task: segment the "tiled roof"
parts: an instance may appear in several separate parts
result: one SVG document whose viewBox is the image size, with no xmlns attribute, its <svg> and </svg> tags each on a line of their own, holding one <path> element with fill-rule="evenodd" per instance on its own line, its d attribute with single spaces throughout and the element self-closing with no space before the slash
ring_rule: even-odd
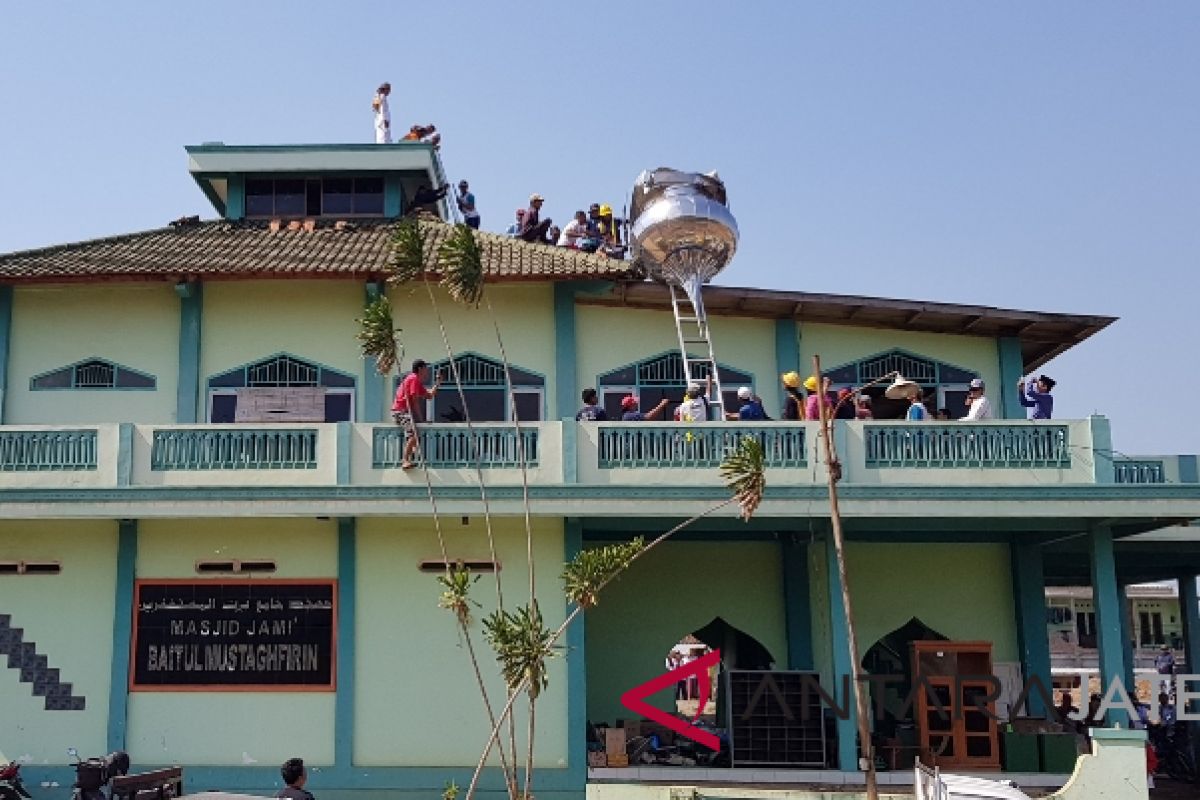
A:
<svg viewBox="0 0 1200 800">
<path fill-rule="evenodd" d="M 382 274 L 389 265 L 389 244 L 396 222 L 359 221 L 339 227 L 325 222 L 311 230 L 282 227 L 273 231 L 268 221 L 204 221 L 187 221 L 161 229 L 0 255 L 0 283 L 118 278 L 236 277 L 285 275 L 328 276 Z M 485 255 L 488 275 L 500 280 L 543 280 L 589 278 L 615 279 L 630 276 L 632 263 L 564 248 L 528 243 L 488 232 L 476 232 Z M 422 219 L 420 224 L 431 232 L 430 246 L 435 248 L 452 230 L 452 225 L 431 219 Z"/>
</svg>

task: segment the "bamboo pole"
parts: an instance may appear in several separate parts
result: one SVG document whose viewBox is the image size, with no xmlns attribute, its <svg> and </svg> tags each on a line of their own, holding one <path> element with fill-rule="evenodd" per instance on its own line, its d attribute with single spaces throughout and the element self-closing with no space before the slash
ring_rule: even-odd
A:
<svg viewBox="0 0 1200 800">
<path fill-rule="evenodd" d="M 826 400 L 819 355 L 814 355 L 813 361 L 818 390 L 821 437 L 827 469 L 831 524 L 841 589 L 843 610 L 846 617 L 859 738 L 861 750 L 866 762 L 866 800 L 879 800 L 873 748 L 871 742 L 868 700 L 861 667 L 845 559 L 845 546 L 837 493 L 837 483 L 841 477 L 841 469 L 832 440 L 832 408 Z"/>
</svg>

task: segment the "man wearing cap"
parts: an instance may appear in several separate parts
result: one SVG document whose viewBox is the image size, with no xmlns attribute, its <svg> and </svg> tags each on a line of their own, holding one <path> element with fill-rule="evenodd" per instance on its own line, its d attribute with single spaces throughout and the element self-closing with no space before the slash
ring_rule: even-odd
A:
<svg viewBox="0 0 1200 800">
<path fill-rule="evenodd" d="M 1051 391 L 1057 382 L 1043 374 L 1038 377 L 1036 381 L 1027 381 L 1023 379 L 1018 381 L 1018 399 L 1023 407 L 1035 409 L 1031 417 L 1035 420 L 1042 419 L 1048 420 L 1052 418 L 1053 408 L 1053 399 Z"/>
<path fill-rule="evenodd" d="M 697 383 L 691 383 L 687 388 L 683 402 L 679 405 L 678 414 L 679 421 L 687 423 L 706 422 L 709 418 L 709 403 L 708 396 L 711 392 L 712 379 L 710 374 L 705 390 Z"/>
<path fill-rule="evenodd" d="M 480 226 L 481 218 L 476 208 L 475 197 L 469 190 L 469 186 L 468 181 L 464 179 L 459 182 L 458 187 L 458 194 L 456 199 L 458 207 L 463 215 L 465 223 L 473 229 L 479 230 Z"/>
<path fill-rule="evenodd" d="M 767 419 L 761 399 L 753 395 L 750 387 L 744 386 L 738 389 L 737 395 L 739 402 L 739 410 L 735 412 L 728 412 L 725 417 L 730 420 L 747 421 L 763 421 Z"/>
<path fill-rule="evenodd" d="M 977 378 L 970 381 L 966 401 L 968 405 L 968 413 L 961 421 L 980 421 L 994 419 L 989 399 L 984 395 L 985 387 L 981 379 Z"/>
<path fill-rule="evenodd" d="M 548 243 L 547 234 L 552 221 L 550 218 L 540 220 L 540 210 L 544 202 L 544 198 L 539 193 L 535 193 L 530 196 L 530 205 L 526 211 L 518 237 L 528 242 Z"/>
<path fill-rule="evenodd" d="M 623 422 L 637 422 L 657 419 L 662 416 L 670 402 L 669 398 L 663 398 L 652 410 L 645 412 L 639 411 L 639 399 L 633 395 L 626 395 L 621 402 Z"/>
</svg>

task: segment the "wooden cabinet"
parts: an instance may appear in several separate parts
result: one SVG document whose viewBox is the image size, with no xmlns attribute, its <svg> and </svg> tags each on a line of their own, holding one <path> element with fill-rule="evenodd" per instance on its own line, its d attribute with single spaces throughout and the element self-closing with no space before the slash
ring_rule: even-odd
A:
<svg viewBox="0 0 1200 800">
<path fill-rule="evenodd" d="M 923 762 L 943 767 L 991 770 L 1000 769 L 998 737 L 994 698 L 998 693 L 998 684 L 992 676 L 991 642 L 916 641 L 912 643 L 912 672 L 914 679 L 915 711 Z"/>
</svg>

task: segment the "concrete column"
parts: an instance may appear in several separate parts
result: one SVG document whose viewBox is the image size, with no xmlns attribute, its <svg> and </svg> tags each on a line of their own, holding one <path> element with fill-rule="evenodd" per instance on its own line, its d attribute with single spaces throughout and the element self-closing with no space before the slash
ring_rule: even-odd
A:
<svg viewBox="0 0 1200 800">
<path fill-rule="evenodd" d="M 0 285 L 0 424 L 7 421 L 4 414 L 8 380 L 7 375 L 12 326 L 13 300 L 13 287 L 9 285 Z"/>
<path fill-rule="evenodd" d="M 576 337 L 575 286 L 570 282 L 559 282 L 554 284 L 555 360 L 555 379 L 556 383 L 554 412 L 550 417 L 560 419 L 573 418 L 579 406 L 579 393 L 584 387 L 576 387 Z"/>
<path fill-rule="evenodd" d="M 1017 538 L 1012 545 L 1012 573 L 1017 622 L 1019 652 L 1024 680 L 1029 684 L 1036 678 L 1048 693 L 1052 693 L 1051 659 L 1048 641 L 1043 554 L 1039 543 Z M 1034 690 L 1028 693 L 1027 713 L 1032 716 L 1042 716 L 1048 713 L 1041 692 Z"/>
<path fill-rule="evenodd" d="M 1118 582 L 1118 595 L 1121 608 L 1121 630 L 1125 668 L 1125 684 L 1132 694 L 1136 685 L 1134 681 L 1135 658 L 1134 649 L 1133 605 L 1127 594 L 1127 584 L 1123 582 Z"/>
<path fill-rule="evenodd" d="M 1090 532 L 1090 562 L 1094 604 L 1096 617 L 1098 656 L 1102 696 L 1117 681 L 1125 681 L 1127 673 L 1125 661 L 1125 646 L 1122 640 L 1121 608 L 1120 593 L 1117 581 L 1112 532 L 1107 526 L 1098 526 Z M 1127 715 L 1119 710 L 1109 713 L 1108 723 L 1113 724 L 1118 723 L 1124 727 L 1128 725 Z"/>
<path fill-rule="evenodd" d="M 781 544 L 782 553 L 783 583 L 788 654 L 788 668 L 792 670 L 814 670 L 811 609 L 808 574 L 808 543 L 798 542 L 794 536 L 789 535 Z"/>
<path fill-rule="evenodd" d="M 180 332 L 179 339 L 176 424 L 184 424 L 203 422 L 206 416 L 205 404 L 201 403 L 201 377 L 200 372 L 203 298 L 202 283 L 196 282 L 181 282 L 175 286 L 180 299 Z"/>
<path fill-rule="evenodd" d="M 1186 670 L 1187 674 L 1200 675 L 1200 593 L 1197 589 L 1197 575 L 1182 575 L 1178 578 L 1181 613 L 1183 627 Z M 1200 723 L 1192 722 L 1189 731 L 1196 758 L 1200 761 Z M 1200 715 L 1200 702 L 1192 701 L 1187 709 L 1180 709 L 1194 715 Z M 1196 682 L 1187 687 L 1190 692 L 1200 691 L 1200 682 Z"/>
<path fill-rule="evenodd" d="M 384 398 L 387 394 L 385 384 L 388 377 L 379 374 L 376 368 L 377 359 L 371 356 L 364 356 L 363 382 L 359 397 L 360 407 L 355 415 L 360 422 L 375 422 L 387 420 L 384 414 Z M 371 281 L 366 283 L 365 296 L 365 304 L 369 305 L 381 297 L 383 285 L 379 282 Z M 404 365 L 396 365 L 402 370 Z"/>
<path fill-rule="evenodd" d="M 568 745 L 567 768 L 567 779 L 573 791 L 584 792 L 587 784 L 587 751 L 586 734 L 587 712 L 586 663 L 586 614 L 581 614 L 566 631 Z M 583 549 L 582 521 L 578 518 L 565 518 L 564 523 L 564 556 L 569 562 Z M 572 610 L 569 606 L 566 613 Z"/>
<path fill-rule="evenodd" d="M 336 624 L 337 660 L 336 668 L 337 680 L 335 700 L 335 744 L 334 769 L 350 770 L 353 764 L 356 637 L 356 599 L 357 545 L 356 518 L 337 518 L 338 599 Z"/>
<path fill-rule="evenodd" d="M 114 643 L 111 669 L 107 737 L 107 748 L 109 752 L 125 749 L 128 714 L 130 654 L 134 605 L 134 583 L 136 576 L 136 561 L 138 545 L 138 529 L 136 520 L 126 519 L 118 522 L 118 541 L 113 638 Z"/>
<path fill-rule="evenodd" d="M 775 343 L 777 391 L 779 406 L 777 413 L 768 412 L 777 419 L 781 419 L 788 395 L 778 378 L 782 374 L 791 371 L 801 371 L 799 346 L 800 336 L 800 327 L 795 319 L 777 319 L 775 333 Z M 766 392 L 760 391 L 760 396 Z"/>
<path fill-rule="evenodd" d="M 846 679 L 853 681 L 854 670 L 850 658 L 848 625 L 843 605 L 841 582 L 832 535 L 828 534 L 824 542 L 826 558 L 832 653 L 832 673 L 829 694 L 835 698 L 838 708 L 847 712 L 838 714 L 836 725 L 838 740 L 838 768 L 843 771 L 858 771 L 858 753 L 856 707 L 853 683 L 847 684 Z"/>
<path fill-rule="evenodd" d="M 1020 341 L 1018 337 L 999 337 L 998 348 L 1000 379 L 1000 417 L 1008 419 L 1023 419 L 1026 415 L 1025 409 L 1020 403 L 1017 381 L 1024 376 L 1024 367 Z"/>
</svg>

